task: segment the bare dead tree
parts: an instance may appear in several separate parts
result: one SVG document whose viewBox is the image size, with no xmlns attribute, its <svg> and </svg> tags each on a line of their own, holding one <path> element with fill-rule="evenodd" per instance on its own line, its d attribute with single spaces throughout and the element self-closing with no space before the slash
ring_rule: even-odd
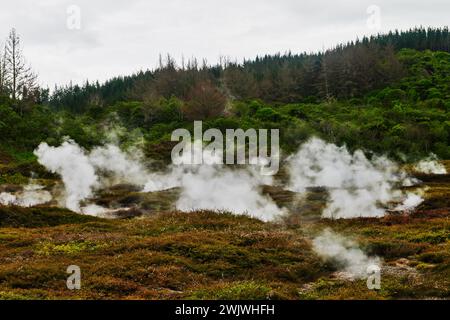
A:
<svg viewBox="0 0 450 320">
<path fill-rule="evenodd" d="M 13 100 L 20 100 L 25 98 L 29 95 L 36 91 L 37 87 L 36 83 L 37 77 L 26 63 L 20 44 L 20 38 L 15 29 L 12 29 L 7 40 L 5 48 L 5 65 L 6 71 L 5 82 L 8 88 L 10 95 Z"/>
<path fill-rule="evenodd" d="M 6 66 L 6 49 L 7 48 L 3 47 L 1 52 L 0 53 L 0 95 L 7 95 L 8 93 L 6 77 L 7 77 Z"/>
</svg>

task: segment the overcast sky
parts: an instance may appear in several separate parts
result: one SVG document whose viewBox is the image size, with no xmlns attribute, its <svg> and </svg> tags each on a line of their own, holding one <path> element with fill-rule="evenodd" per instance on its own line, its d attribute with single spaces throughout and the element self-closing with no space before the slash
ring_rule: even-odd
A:
<svg viewBox="0 0 450 320">
<path fill-rule="evenodd" d="M 169 53 L 179 61 L 182 56 L 204 58 L 211 63 L 217 62 L 220 56 L 228 56 L 239 60 L 269 53 L 315 51 L 366 35 L 396 29 L 406 29 L 416 26 L 444 26 L 449 24 L 450 0 L 354 0 L 340 1 L 310 0 L 306 1 L 296 0 L 162 0 L 13 0 L 0 3 L 0 40 L 5 39 L 10 28 L 15 27 L 21 36 L 25 57 L 39 75 L 41 84 L 52 87 L 56 84 L 79 83 L 87 79 L 103 81 L 113 76 L 129 74 L 141 69 L 154 68 L 158 63 L 158 55 Z"/>
</svg>

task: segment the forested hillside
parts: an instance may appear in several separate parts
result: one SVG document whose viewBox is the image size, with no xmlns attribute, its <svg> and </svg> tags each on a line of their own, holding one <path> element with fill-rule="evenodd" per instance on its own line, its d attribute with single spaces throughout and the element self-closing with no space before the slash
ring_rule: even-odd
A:
<svg viewBox="0 0 450 320">
<path fill-rule="evenodd" d="M 55 109 L 67 109 L 81 113 L 91 106 L 100 105 L 111 105 L 118 101 L 131 100 L 147 101 L 161 97 L 169 98 L 173 96 L 186 100 L 196 84 L 207 82 L 217 88 L 230 99 L 260 99 L 268 103 L 316 102 L 334 98 L 345 99 L 363 96 L 373 90 L 385 87 L 407 75 L 408 67 L 397 53 L 402 49 L 426 50 L 450 52 L 450 34 L 448 28 L 438 29 L 426 29 L 420 28 L 402 32 L 394 32 L 354 41 L 323 52 L 311 54 L 305 53 L 298 54 L 290 52 L 283 54 L 259 56 L 252 60 L 246 60 L 242 63 L 237 63 L 227 58 L 222 58 L 219 64 L 210 66 L 204 61 L 193 60 L 177 62 L 169 56 L 160 58 L 160 66 L 154 71 L 144 71 L 131 76 L 114 78 L 101 85 L 97 83 L 86 83 L 83 87 L 77 86 L 59 87 L 51 98 L 50 103 Z"/>
<path fill-rule="evenodd" d="M 281 141 L 284 148 L 290 151 L 312 134 L 320 136 L 331 142 L 388 154 L 398 159 L 408 160 L 433 153 L 442 158 L 450 158 L 450 75 L 449 30 L 445 29 L 418 29 L 367 38 L 316 54 L 290 54 L 259 57 L 241 64 L 225 61 L 218 65 L 210 66 L 193 61 L 177 64 L 170 56 L 162 60 L 159 68 L 130 76 L 115 78 L 101 85 L 97 83 L 57 88 L 50 97 L 47 90 L 33 88 L 34 96 L 28 94 L 14 98 L 6 85 L 0 100 L 0 132 L 2 148 L 13 153 L 33 150 L 41 141 L 57 144 L 65 136 L 70 136 L 82 145 L 88 147 L 101 143 L 112 126 L 122 128 L 118 130 L 120 143 L 131 144 L 137 140 L 150 146 L 147 150 L 155 150 L 156 155 L 168 155 L 170 151 L 169 136 L 173 129 L 181 127 L 191 128 L 193 120 L 205 120 L 204 127 L 231 128 L 281 128 Z"/>
</svg>

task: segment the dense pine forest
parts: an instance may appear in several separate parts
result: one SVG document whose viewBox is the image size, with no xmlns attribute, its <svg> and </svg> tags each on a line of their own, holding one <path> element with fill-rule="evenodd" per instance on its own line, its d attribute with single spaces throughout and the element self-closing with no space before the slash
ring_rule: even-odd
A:
<svg viewBox="0 0 450 320">
<path fill-rule="evenodd" d="M 239 63 L 224 59 L 219 64 L 211 66 L 205 61 L 190 60 L 179 63 L 169 56 L 161 59 L 158 69 L 112 79 L 103 84 L 86 82 L 83 86 L 74 85 L 58 87 L 51 91 L 36 86 L 35 77 L 27 67 L 20 65 L 25 74 L 20 89 L 7 85 L 8 57 L 3 58 L 3 75 L 0 103 L 0 132 L 2 148 L 13 154 L 32 150 L 43 140 L 55 145 L 68 135 L 87 148 L 104 142 L 111 128 L 120 128 L 119 141 L 125 146 L 138 142 L 148 145 L 147 152 L 168 156 L 171 147 L 168 136 L 177 127 L 191 128 L 193 120 L 205 120 L 205 127 L 228 128 L 281 128 L 281 146 L 289 152 L 311 135 L 319 136 L 331 142 L 387 154 L 394 158 L 406 161 L 433 153 L 442 158 L 450 158 L 450 52 L 450 34 L 448 29 L 416 29 L 365 38 L 322 52 L 313 54 L 296 54 L 290 53 L 259 57 Z M 8 41 L 9 47 L 19 40 L 15 32 Z"/>
<path fill-rule="evenodd" d="M 318 102 L 333 99 L 342 99 L 361 98 L 375 90 L 386 87 L 411 74 L 412 64 L 416 62 L 411 54 L 396 55 L 402 49 L 424 50 L 450 52 L 450 34 L 448 29 L 429 29 L 415 29 L 405 32 L 398 32 L 364 38 L 317 54 L 294 54 L 290 52 L 271 56 L 267 55 L 251 60 L 246 60 L 241 64 L 223 58 L 218 65 L 209 66 L 205 60 L 200 63 L 196 60 L 183 61 L 179 64 L 169 56 L 160 58 L 160 66 L 156 70 L 143 72 L 127 77 L 114 78 L 102 85 L 95 83 L 57 88 L 49 102 L 52 107 L 58 110 L 65 109 L 75 112 L 84 112 L 92 106 L 108 106 L 120 101 L 148 101 L 152 99 L 176 97 L 184 101 L 188 101 L 196 86 L 208 84 L 214 87 L 231 100 L 259 99 L 268 103 Z M 432 75 L 433 70 L 425 69 Z M 416 93 L 411 93 L 413 99 Z"/>
</svg>

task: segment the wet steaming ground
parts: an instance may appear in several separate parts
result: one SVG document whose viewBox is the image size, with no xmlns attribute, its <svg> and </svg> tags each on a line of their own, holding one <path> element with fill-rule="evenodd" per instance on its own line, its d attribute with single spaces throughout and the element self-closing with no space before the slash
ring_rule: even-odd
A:
<svg viewBox="0 0 450 320">
<path fill-rule="evenodd" d="M 124 184 L 116 185 L 95 194 L 94 203 L 112 210 L 107 219 L 77 214 L 58 208 L 56 202 L 31 208 L 0 206 L 0 299 L 43 299 L 66 298 L 107 299 L 113 298 L 160 299 L 210 298 L 215 299 L 337 299 L 348 298 L 371 299 L 416 298 L 449 299 L 450 292 L 450 175 L 420 175 L 425 192 L 424 201 L 413 213 L 393 212 L 382 218 L 321 219 L 321 212 L 327 202 L 328 192 L 322 188 L 311 188 L 303 195 L 275 186 L 262 186 L 262 193 L 271 197 L 280 206 L 288 208 L 289 213 L 282 221 L 265 223 L 248 217 L 204 211 L 185 213 L 175 211 L 175 204 L 180 192 L 178 188 L 163 191 L 144 193 L 136 186 Z M 380 291 L 368 290 L 364 279 L 352 278 L 334 263 L 321 259 L 312 249 L 312 238 L 327 227 L 341 235 L 353 240 L 368 256 L 382 259 L 382 282 Z M 78 264 L 83 271 L 82 289 L 78 291 L 66 290 L 65 283 L 67 265 Z M 58 190 L 59 182 L 53 179 L 37 181 L 49 191 Z M 20 192 L 22 187 L 12 184 L 0 187 L 6 192 Z"/>
<path fill-rule="evenodd" d="M 113 218 L 128 218 L 137 216 L 150 215 L 163 211 L 172 211 L 176 210 L 176 202 L 180 194 L 180 188 L 174 188 L 167 190 L 155 192 L 141 192 L 140 187 L 127 184 L 119 184 L 98 193 L 95 199 L 95 204 L 117 211 L 105 216 Z M 329 197 L 328 188 L 318 187 L 307 188 L 307 193 L 299 193 L 286 190 L 283 186 L 279 185 L 271 186 L 265 185 L 261 187 L 261 192 L 272 199 L 280 208 L 286 208 L 288 213 L 284 218 L 287 223 L 300 222 L 313 222 L 321 219 L 321 213 L 327 205 Z M 401 189 L 405 191 L 415 191 L 419 189 L 425 189 L 425 193 L 424 202 L 416 209 L 418 210 L 450 208 L 450 174 L 415 174 L 413 175 L 421 181 L 417 184 L 410 187 L 402 187 Z M 397 212 L 386 209 L 388 214 L 393 215 L 409 214 L 406 212 Z M 283 172 L 275 178 L 281 184 L 285 178 Z"/>
</svg>

